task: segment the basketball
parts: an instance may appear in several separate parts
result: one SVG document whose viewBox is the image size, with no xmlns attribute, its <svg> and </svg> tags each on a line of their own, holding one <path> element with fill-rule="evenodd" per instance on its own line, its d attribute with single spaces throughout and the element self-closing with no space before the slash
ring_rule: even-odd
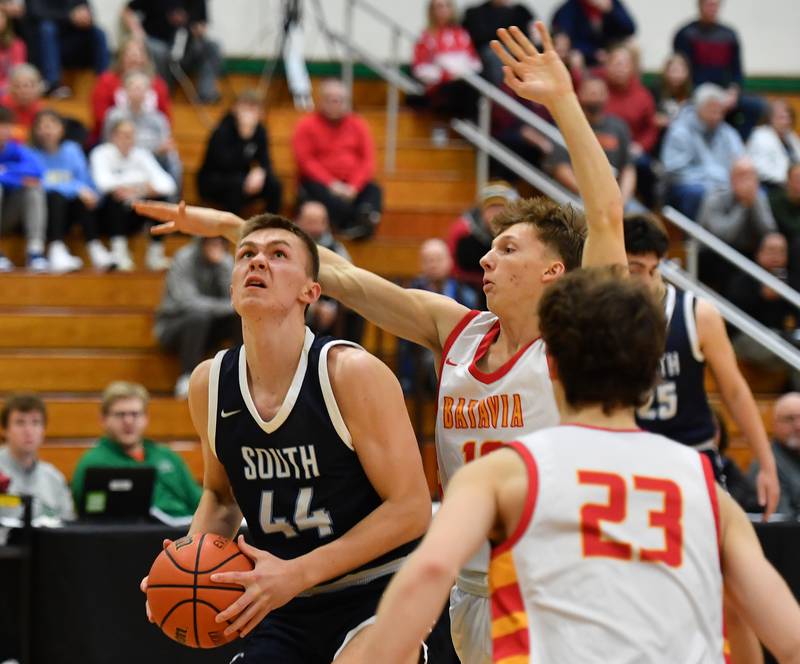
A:
<svg viewBox="0 0 800 664">
<path fill-rule="evenodd" d="M 241 586 L 212 583 L 209 576 L 214 573 L 237 571 L 249 571 L 253 569 L 253 562 L 240 551 L 236 543 L 224 537 L 209 533 L 197 533 L 174 541 L 158 555 L 149 572 L 147 592 L 147 598 L 154 623 L 170 638 L 179 643 L 194 648 L 214 648 L 239 638 L 237 633 L 226 636 L 222 633 L 229 623 L 217 623 L 214 618 L 244 592 Z"/>
</svg>

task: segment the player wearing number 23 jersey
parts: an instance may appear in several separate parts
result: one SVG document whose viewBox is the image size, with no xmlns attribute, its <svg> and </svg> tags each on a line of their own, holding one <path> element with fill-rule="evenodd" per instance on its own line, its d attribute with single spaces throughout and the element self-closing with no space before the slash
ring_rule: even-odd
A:
<svg viewBox="0 0 800 664">
<path fill-rule="evenodd" d="M 529 435 L 513 445 L 527 466 L 528 491 L 521 521 L 512 536 L 493 550 L 489 571 L 495 662 L 688 662 L 702 664 L 723 663 L 722 577 L 719 560 L 717 495 L 709 459 L 663 437 L 638 430 L 610 430 L 570 425 L 551 428 Z"/>
</svg>

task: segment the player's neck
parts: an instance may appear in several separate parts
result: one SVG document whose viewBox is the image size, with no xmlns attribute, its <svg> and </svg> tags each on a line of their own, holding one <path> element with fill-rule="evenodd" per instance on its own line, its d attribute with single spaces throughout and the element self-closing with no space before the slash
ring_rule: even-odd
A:
<svg viewBox="0 0 800 664">
<path fill-rule="evenodd" d="M 539 319 L 535 307 L 527 307 L 521 306 L 518 311 L 500 317 L 500 332 L 492 348 L 492 353 L 509 358 L 540 336 Z"/>
<path fill-rule="evenodd" d="M 253 391 L 274 393 L 287 391 L 294 377 L 305 340 L 305 325 L 300 321 L 288 317 L 278 321 L 262 321 L 253 322 L 243 321 L 243 340 L 246 351 L 249 379 Z"/>
<path fill-rule="evenodd" d="M 635 421 L 634 408 L 626 408 L 616 409 L 610 413 L 605 413 L 600 405 L 587 406 L 589 407 L 572 408 L 568 406 L 562 406 L 561 419 L 561 424 L 572 424 L 611 429 L 633 429 L 638 428 Z"/>
<path fill-rule="evenodd" d="M 15 461 L 19 466 L 25 470 L 29 470 L 35 463 L 37 459 L 37 451 L 28 452 L 22 451 L 8 445 L 8 450 Z"/>
</svg>

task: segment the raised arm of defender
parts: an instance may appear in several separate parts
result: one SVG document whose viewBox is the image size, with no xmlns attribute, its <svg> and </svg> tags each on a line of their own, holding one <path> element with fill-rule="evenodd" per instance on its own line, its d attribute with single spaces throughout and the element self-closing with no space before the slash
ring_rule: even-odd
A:
<svg viewBox="0 0 800 664">
<path fill-rule="evenodd" d="M 497 32 L 502 42 L 494 41 L 491 46 L 504 65 L 505 82 L 518 96 L 543 104 L 555 120 L 565 140 L 585 210 L 588 232 L 583 254 L 583 266 L 596 266 L 614 264 L 627 265 L 622 224 L 623 214 L 623 199 L 609 162 L 586 118 L 575 94 L 569 73 L 554 49 L 550 35 L 543 23 L 537 20 L 535 27 L 542 41 L 543 51 L 539 51 L 519 28 L 502 29 Z"/>
</svg>

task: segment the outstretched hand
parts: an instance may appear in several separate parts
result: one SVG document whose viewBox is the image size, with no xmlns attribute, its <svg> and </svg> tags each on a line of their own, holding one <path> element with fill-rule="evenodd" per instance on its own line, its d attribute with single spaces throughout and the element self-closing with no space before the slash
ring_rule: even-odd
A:
<svg viewBox="0 0 800 664">
<path fill-rule="evenodd" d="M 133 207 L 138 214 L 162 223 L 151 228 L 151 235 L 164 235 L 179 232 L 194 236 L 211 237 L 225 237 L 235 243 L 238 239 L 238 228 L 241 223 L 240 219 L 226 212 L 209 208 L 194 206 L 187 206 L 184 200 L 177 204 L 157 201 L 143 200 L 135 203 Z"/>
<path fill-rule="evenodd" d="M 536 21 L 535 28 L 541 39 L 544 51 L 540 51 L 517 26 L 507 29 L 499 29 L 497 33 L 502 43 L 494 39 L 490 46 L 503 63 L 504 81 L 518 96 L 544 105 L 549 108 L 561 98 L 573 93 L 572 81 L 569 72 L 556 52 L 550 34 L 542 21 Z"/>
</svg>

